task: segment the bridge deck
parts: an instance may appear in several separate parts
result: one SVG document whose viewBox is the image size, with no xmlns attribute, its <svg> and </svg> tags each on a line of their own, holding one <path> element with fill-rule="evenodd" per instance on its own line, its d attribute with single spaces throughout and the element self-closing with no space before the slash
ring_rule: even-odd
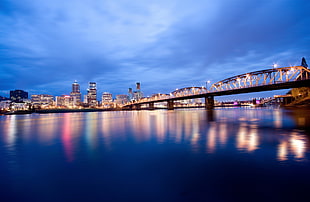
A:
<svg viewBox="0 0 310 202">
<path fill-rule="evenodd" d="M 308 80 L 289 81 L 291 82 L 277 83 L 273 84 L 247 87 L 248 88 L 240 88 L 228 90 L 219 91 L 204 93 L 189 95 L 177 97 L 171 97 L 162 99 L 152 100 L 142 101 L 128 104 L 128 105 L 143 104 L 172 101 L 176 100 L 180 100 L 191 99 L 208 97 L 215 96 L 220 96 L 238 94 L 249 93 L 256 92 L 269 91 L 276 90 L 293 88 L 304 87 L 309 87 L 310 85 L 310 79 L 306 79 Z"/>
</svg>

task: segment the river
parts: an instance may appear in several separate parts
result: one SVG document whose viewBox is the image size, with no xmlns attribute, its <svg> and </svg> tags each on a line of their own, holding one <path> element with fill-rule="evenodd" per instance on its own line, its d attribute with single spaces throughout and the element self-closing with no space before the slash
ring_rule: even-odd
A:
<svg viewBox="0 0 310 202">
<path fill-rule="evenodd" d="M 307 201 L 310 184 L 310 110 L 301 110 L 238 108 L 218 108 L 211 111 L 196 109 L 124 111 L 42 114 L 0 116 L 0 193 L 1 201 L 209 201 L 213 202 L 236 201 Z"/>
</svg>

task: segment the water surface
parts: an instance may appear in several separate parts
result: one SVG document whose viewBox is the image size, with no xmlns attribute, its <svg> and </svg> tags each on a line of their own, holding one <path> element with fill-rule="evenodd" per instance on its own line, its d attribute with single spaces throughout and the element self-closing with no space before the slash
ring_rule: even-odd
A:
<svg viewBox="0 0 310 202">
<path fill-rule="evenodd" d="M 229 109 L 217 109 L 213 111 L 199 110 L 174 110 L 99 112 L 0 116 L 0 187 L 1 201 L 216 201 L 308 201 L 308 191 L 310 184 L 310 164 L 309 139 L 310 113 L 306 110 L 297 110 L 233 108 Z"/>
</svg>

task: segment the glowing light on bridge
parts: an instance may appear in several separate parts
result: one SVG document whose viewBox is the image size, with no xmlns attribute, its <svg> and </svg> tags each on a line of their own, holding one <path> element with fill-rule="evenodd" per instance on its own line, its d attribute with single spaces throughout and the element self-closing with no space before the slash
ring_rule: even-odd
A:
<svg viewBox="0 0 310 202">
<path fill-rule="evenodd" d="M 303 66 L 298 66 L 286 67 L 278 68 L 278 64 L 274 64 L 272 69 L 267 69 L 243 74 L 231 77 L 215 83 L 208 88 L 209 81 L 206 82 L 206 87 L 187 87 L 179 89 L 179 88 L 169 94 L 159 94 L 150 98 L 143 98 L 134 102 L 127 103 L 125 106 L 139 105 L 152 103 L 159 102 L 165 102 L 169 101 L 190 99 L 197 98 L 202 98 L 208 96 L 208 94 L 215 94 L 211 96 L 227 95 L 230 94 L 242 93 L 254 92 L 272 90 L 287 88 L 291 88 L 293 85 L 292 83 L 310 79 L 310 70 Z M 247 89 L 242 92 L 239 91 L 242 89 Z M 308 83 L 305 82 L 301 85 L 305 85 Z M 224 94 L 218 94 L 224 92 Z"/>
</svg>

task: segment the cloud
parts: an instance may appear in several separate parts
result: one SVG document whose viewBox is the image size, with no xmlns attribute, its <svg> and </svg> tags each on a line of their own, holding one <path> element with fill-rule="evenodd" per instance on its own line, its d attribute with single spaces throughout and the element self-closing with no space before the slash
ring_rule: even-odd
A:
<svg viewBox="0 0 310 202">
<path fill-rule="evenodd" d="M 78 0 L 71 2 L 56 0 L 18 0 L 8 1 L 4 0 L 3 7 L 0 12 L 1 21 L 0 26 L 0 52 L 1 78 L 0 91 L 8 90 L 16 88 L 38 90 L 45 89 L 52 94 L 62 94 L 70 92 L 72 83 L 76 78 L 86 90 L 88 81 L 96 81 L 101 91 L 109 91 L 115 94 L 126 93 L 128 88 L 134 86 L 136 81 L 140 81 L 146 95 L 159 92 L 168 93 L 173 89 L 193 85 L 202 85 L 207 79 L 215 82 L 234 75 L 266 68 L 273 63 L 277 62 L 284 66 L 294 63 L 302 57 L 310 58 L 308 45 L 310 41 L 308 34 L 309 30 L 310 18 L 307 9 L 310 3 L 304 0 L 288 1 L 248 1 L 242 0 L 230 1 L 226 0 L 216 1 L 160 1 L 150 0 L 146 1 L 112 0 L 103 1 L 93 0 L 88 1 Z"/>
</svg>

